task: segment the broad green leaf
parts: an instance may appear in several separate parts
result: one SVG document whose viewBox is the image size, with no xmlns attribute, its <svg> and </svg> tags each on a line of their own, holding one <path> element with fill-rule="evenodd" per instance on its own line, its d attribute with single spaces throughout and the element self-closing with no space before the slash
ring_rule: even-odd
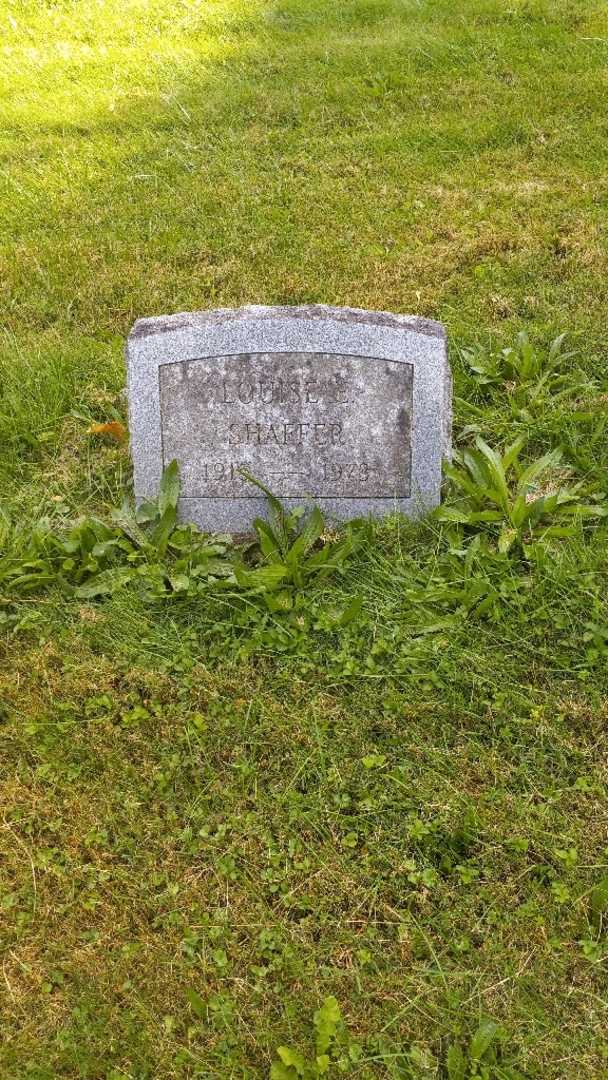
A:
<svg viewBox="0 0 608 1080">
<path fill-rule="evenodd" d="M 566 514 L 570 516 L 591 517 L 604 517 L 608 516 L 608 508 L 599 506 L 575 503 L 577 504 L 564 505 L 560 505 L 560 513 Z"/>
<path fill-rule="evenodd" d="M 149 500 L 143 500 L 137 507 L 135 513 L 135 519 L 138 524 L 146 524 L 155 520 L 158 515 L 158 508 L 156 502 Z"/>
<path fill-rule="evenodd" d="M 536 402 L 541 396 L 547 384 L 552 377 L 552 372 L 548 369 L 528 391 L 528 399 L 530 403 Z"/>
<path fill-rule="evenodd" d="M 180 592 L 187 591 L 190 585 L 190 580 L 188 576 L 182 573 L 169 575 L 169 582 L 174 592 Z"/>
<path fill-rule="evenodd" d="M 501 554 L 506 554 L 510 550 L 517 538 L 517 530 L 506 525 L 501 530 L 498 540 L 498 549 Z"/>
<path fill-rule="evenodd" d="M 608 876 L 604 876 L 594 888 L 590 895 L 590 907 L 594 924 L 598 926 L 602 917 L 608 908 Z"/>
<path fill-rule="evenodd" d="M 521 513 L 520 532 L 526 525 L 529 531 L 533 531 L 542 519 L 546 516 L 551 516 L 556 508 L 557 504 L 555 497 L 551 496 L 543 496 L 526 504 L 524 511 Z"/>
<path fill-rule="evenodd" d="M 540 458 L 532 462 L 519 476 L 517 487 L 518 493 L 526 494 L 540 476 L 548 470 L 557 466 L 562 459 L 562 452 L 560 448 L 547 453 Z"/>
<path fill-rule="evenodd" d="M 444 463 L 444 475 L 454 484 L 472 498 L 478 498 L 480 493 L 479 488 L 474 479 L 462 468 L 454 464 Z"/>
<path fill-rule="evenodd" d="M 260 549 L 265 558 L 271 558 L 280 557 L 282 553 L 279 541 L 275 535 L 273 530 L 269 523 L 261 518 L 256 518 L 253 523 L 253 526 L 258 538 Z"/>
<path fill-rule="evenodd" d="M 473 479 L 476 486 L 476 493 L 478 498 L 483 495 L 491 484 L 491 475 L 488 469 L 487 463 L 484 459 L 482 454 L 477 450 L 468 448 L 463 451 L 463 461 L 465 466 Z"/>
<path fill-rule="evenodd" d="M 122 507 L 111 510 L 111 517 L 113 521 L 126 535 L 130 539 L 140 548 L 145 548 L 148 543 L 148 539 L 145 533 L 141 528 L 133 515 L 129 506 L 125 503 Z"/>
<path fill-rule="evenodd" d="M 321 535 L 325 527 L 323 515 L 318 508 L 314 508 L 304 524 L 301 531 L 285 555 L 285 561 L 291 572 L 295 584 L 301 587 L 304 583 L 305 576 L 303 560 L 308 552 Z"/>
<path fill-rule="evenodd" d="M 516 368 L 522 381 L 529 381 L 536 373 L 540 363 L 530 342 L 529 341 L 525 332 L 521 332 L 518 336 L 517 342 L 519 355 L 516 359 Z"/>
<path fill-rule="evenodd" d="M 288 574 L 287 568 L 282 564 L 275 564 L 250 570 L 238 565 L 234 569 L 235 575 L 238 583 L 245 588 L 252 588 L 263 590 L 277 588 L 280 583 L 285 579 Z"/>
<path fill-rule="evenodd" d="M 496 1022 L 489 1018 L 485 1018 L 481 1020 L 477 1029 L 471 1040 L 469 1051 L 469 1055 L 473 1060 L 477 1062 L 481 1061 L 495 1039 L 499 1038 L 500 1032 L 500 1027 Z"/>
<path fill-rule="evenodd" d="M 277 591 L 270 591 L 265 594 L 265 601 L 269 610 L 273 612 L 277 612 L 290 610 L 293 606 L 293 595 L 291 591 L 287 589 L 281 589 Z"/>
<path fill-rule="evenodd" d="M 271 1065 L 270 1074 L 270 1080 L 296 1080 L 298 1074 L 291 1068 L 286 1066 L 280 1062 L 275 1062 Z"/>
<path fill-rule="evenodd" d="M 576 526 L 550 526 L 542 531 L 540 538 L 541 540 L 547 538 L 565 538 L 577 535 L 577 530 Z"/>
<path fill-rule="evenodd" d="M 137 572 L 134 567 L 118 567 L 103 571 L 79 587 L 75 591 L 76 596 L 83 599 L 89 599 L 104 595 L 113 594 L 131 581 Z"/>
<path fill-rule="evenodd" d="M 296 542 L 290 547 L 285 556 L 285 564 L 292 581 L 296 588 L 301 588 L 305 581 L 304 558 L 301 546 L 297 539 Z"/>
<path fill-rule="evenodd" d="M 195 564 L 191 571 L 191 576 L 198 577 L 225 577 L 233 574 L 233 567 L 229 559 L 211 558 L 203 558 L 199 564 Z"/>
<path fill-rule="evenodd" d="M 553 364 L 557 361 L 558 357 L 564 358 L 562 347 L 566 337 L 566 333 L 562 333 L 555 338 L 551 343 L 548 354 L 549 361 Z M 573 355 L 572 353 L 567 355 Z"/>
<path fill-rule="evenodd" d="M 457 1044 L 452 1044 L 448 1050 L 446 1062 L 448 1076 L 449 1080 L 466 1080 L 466 1061 L 461 1047 Z"/>
<path fill-rule="evenodd" d="M 297 1076 L 303 1076 L 306 1068 L 306 1063 L 304 1057 L 300 1052 L 292 1048 L 285 1046 L 278 1046 L 277 1053 L 284 1065 L 295 1070 Z"/>
<path fill-rule="evenodd" d="M 361 762 L 366 769 L 381 767 L 386 763 L 386 756 L 381 754 L 372 753 L 361 758 Z"/>
<path fill-rule="evenodd" d="M 498 593 L 494 592 L 492 594 L 488 595 L 475 606 L 471 609 L 477 618 L 484 615 L 489 611 L 493 610 L 499 598 Z"/>
<path fill-rule="evenodd" d="M 176 509 L 179 497 L 180 486 L 179 467 L 177 462 L 174 458 L 166 467 L 163 472 L 159 488 L 158 501 L 158 508 L 161 518 L 169 508 Z"/>
<path fill-rule="evenodd" d="M 493 449 L 479 436 L 476 438 L 476 446 L 485 459 L 487 468 L 492 480 L 492 484 L 498 496 L 497 500 L 502 509 L 507 513 L 509 500 L 509 492 L 502 460 L 498 453 Z"/>
<path fill-rule="evenodd" d="M 445 506 L 439 508 L 435 513 L 436 520 L 443 522 L 450 522 L 462 524 L 468 524 L 470 517 L 469 511 L 459 509 L 455 507 Z"/>
<path fill-rule="evenodd" d="M 11 588 L 20 592 L 31 592 L 41 586 L 53 583 L 59 581 L 59 577 L 56 573 L 33 572 L 32 573 L 20 574 L 9 579 Z"/>
<path fill-rule="evenodd" d="M 427 1047 L 414 1044 L 409 1051 L 409 1057 L 411 1062 L 424 1072 L 429 1072 L 436 1069 L 436 1060 L 433 1054 Z"/>
<path fill-rule="evenodd" d="M 506 449 L 502 459 L 503 465 L 505 472 L 509 470 L 517 460 L 526 441 L 524 436 L 522 436 L 517 439 Z"/>
<path fill-rule="evenodd" d="M 195 1015 L 202 1019 L 206 1017 L 207 1011 L 205 1003 L 199 994 L 192 988 L 186 986 L 185 995 Z"/>
<path fill-rule="evenodd" d="M 319 574 L 323 571 L 339 566 L 344 556 L 340 549 L 342 545 L 325 545 L 307 558 L 305 562 L 305 567 L 307 575 L 314 574 Z M 332 559 L 331 566 L 328 565 Z"/>
<path fill-rule="evenodd" d="M 170 504 L 163 512 L 159 522 L 153 530 L 150 536 L 150 543 L 161 557 L 165 554 L 168 542 L 176 523 L 176 508 Z"/>
<path fill-rule="evenodd" d="M 480 511 L 470 513 L 469 518 L 469 522 L 473 523 L 480 522 L 497 522 L 504 519 L 501 511 L 488 510 Z"/>
<path fill-rule="evenodd" d="M 486 510 L 482 511 L 468 510 L 462 510 L 452 507 L 442 507 L 436 514 L 437 520 L 466 524 L 472 524 L 480 522 L 496 522 L 504 520 L 504 516 L 500 510 Z"/>
<path fill-rule="evenodd" d="M 323 515 L 318 507 L 314 507 L 303 525 L 297 542 L 301 542 L 303 553 L 307 554 L 310 549 L 323 534 L 325 527 L 325 521 Z"/>
<path fill-rule="evenodd" d="M 362 608 L 363 598 L 361 594 L 357 594 L 350 602 L 343 611 L 338 619 L 338 626 L 343 627 L 355 620 L 360 613 Z"/>
<path fill-rule="evenodd" d="M 316 1039 L 317 1054 L 322 1055 L 327 1051 L 332 1041 L 336 1034 L 338 1026 L 341 1020 L 341 1012 L 337 999 L 333 996 L 329 996 L 325 1000 L 322 1006 L 314 1013 L 313 1022 L 317 1034 Z"/>
<path fill-rule="evenodd" d="M 120 545 L 121 541 L 117 538 L 98 542 L 94 545 L 91 551 L 91 555 L 95 558 L 103 558 L 110 551 Z"/>
<path fill-rule="evenodd" d="M 240 475 L 250 483 L 257 487 L 265 494 L 267 501 L 274 534 L 281 551 L 284 553 L 288 545 L 288 531 L 287 527 L 286 514 L 280 501 L 272 492 L 269 488 L 256 478 L 245 467 L 238 470 Z"/>
</svg>

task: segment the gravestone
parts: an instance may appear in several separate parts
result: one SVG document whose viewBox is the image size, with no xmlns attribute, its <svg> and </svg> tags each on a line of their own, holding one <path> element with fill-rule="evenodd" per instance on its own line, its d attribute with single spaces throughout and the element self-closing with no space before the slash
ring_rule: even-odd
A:
<svg viewBox="0 0 608 1080">
<path fill-rule="evenodd" d="M 164 466 L 176 458 L 181 474 L 180 516 L 207 531 L 247 532 L 255 516 L 265 514 L 265 496 L 240 473 L 243 467 L 290 507 L 311 500 L 330 516 L 341 520 L 399 510 L 415 518 L 439 503 L 442 458 L 449 455 L 451 426 L 451 381 L 443 326 L 424 318 L 313 305 L 300 307 L 244 307 L 137 320 L 127 344 L 129 413 L 136 498 L 155 496 Z"/>
</svg>

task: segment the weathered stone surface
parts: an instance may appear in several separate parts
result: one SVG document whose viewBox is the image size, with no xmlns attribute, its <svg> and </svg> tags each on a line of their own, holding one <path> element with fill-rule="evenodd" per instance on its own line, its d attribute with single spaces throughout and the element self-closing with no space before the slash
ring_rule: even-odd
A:
<svg viewBox="0 0 608 1080">
<path fill-rule="evenodd" d="M 243 466 L 289 505 L 311 500 L 338 519 L 398 510 L 416 517 L 439 502 L 442 457 L 449 454 L 451 419 L 451 385 L 444 331 L 439 323 L 412 317 L 321 306 L 289 308 L 246 307 L 138 320 L 127 345 L 129 406 L 136 497 L 150 497 L 156 492 L 163 467 L 175 457 L 180 463 L 182 482 L 181 515 L 207 530 L 246 531 L 256 515 L 265 513 L 265 499 L 238 471 Z"/>
</svg>

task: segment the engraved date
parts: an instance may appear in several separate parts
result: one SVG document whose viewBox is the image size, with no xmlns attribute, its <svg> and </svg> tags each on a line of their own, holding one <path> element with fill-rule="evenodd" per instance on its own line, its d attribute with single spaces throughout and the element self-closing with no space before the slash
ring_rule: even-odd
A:
<svg viewBox="0 0 608 1080">
<path fill-rule="evenodd" d="M 324 482 L 332 484 L 357 483 L 366 484 L 371 478 L 373 467 L 365 462 L 349 462 L 345 463 L 325 462 L 322 465 L 322 478 Z M 201 478 L 208 483 L 215 484 L 226 482 L 239 482 L 245 479 L 242 473 L 243 469 L 251 471 L 251 464 L 244 461 L 213 461 L 215 462 L 201 462 L 200 467 Z M 272 481 L 278 477 L 283 478 L 284 469 L 274 470 L 267 481 L 272 485 Z"/>
<path fill-rule="evenodd" d="M 325 462 L 323 467 L 324 469 L 323 480 L 330 482 L 337 482 L 352 481 L 360 483 L 366 483 L 370 478 L 371 466 L 365 462 L 343 463 Z"/>
<path fill-rule="evenodd" d="M 243 480 L 240 470 L 248 467 L 248 463 L 243 461 L 239 462 L 232 461 L 226 462 L 201 463 L 201 473 L 203 478 L 209 482 L 213 482 Z"/>
</svg>

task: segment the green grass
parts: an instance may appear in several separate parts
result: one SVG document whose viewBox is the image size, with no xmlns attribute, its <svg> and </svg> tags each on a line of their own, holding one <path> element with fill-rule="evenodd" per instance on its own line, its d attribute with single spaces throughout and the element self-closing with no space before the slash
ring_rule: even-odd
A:
<svg viewBox="0 0 608 1080">
<path fill-rule="evenodd" d="M 356 1078 L 456 1079 L 454 1046 L 467 1047 L 483 1016 L 501 1023 L 498 1063 L 485 1062 L 490 1080 L 608 1077 L 606 938 L 600 884 L 607 875 L 607 524 L 575 517 L 566 537 L 519 538 L 506 555 L 495 551 L 500 526 L 391 520 L 373 528 L 342 573 L 291 591 L 284 608 L 205 586 L 177 597 L 129 587 L 101 601 L 75 596 L 70 569 L 56 569 L 50 587 L 22 594 L 0 573 L 0 906 L 1 1080 L 267 1078 L 279 1045 L 313 1052 L 313 1012 L 333 994 L 358 1051 L 348 1068 Z M 42 517 L 62 536 L 82 513 L 105 516 L 130 488 L 128 451 L 87 434 L 90 423 L 125 418 L 123 340 L 136 316 L 241 303 L 323 302 L 415 312 L 444 320 L 448 328 L 456 383 L 456 435 L 462 448 L 479 436 L 501 449 L 522 435 L 526 462 L 561 446 L 564 457 L 547 482 L 579 484 L 583 503 L 601 508 L 606 485 L 607 127 L 605 104 L 608 16 L 601 0 L 242 0 L 8 0 L 0 14 L 0 288 L 4 327 L 0 343 L 0 543 L 19 561 Z M 571 350 L 538 396 L 496 357 L 524 328 L 542 355 L 562 330 Z M 352 596 L 361 597 L 361 613 L 339 625 Z"/>
</svg>

